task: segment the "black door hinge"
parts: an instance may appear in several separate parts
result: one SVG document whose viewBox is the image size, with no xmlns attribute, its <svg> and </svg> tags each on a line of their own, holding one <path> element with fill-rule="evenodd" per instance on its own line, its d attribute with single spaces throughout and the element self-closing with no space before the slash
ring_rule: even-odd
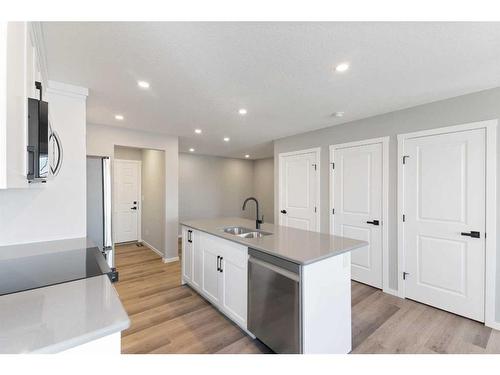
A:
<svg viewBox="0 0 500 375">
<path fill-rule="evenodd" d="M 405 164 L 406 164 L 406 159 L 411 157 L 408 155 L 406 155 L 402 157 L 402 163 Z"/>
</svg>

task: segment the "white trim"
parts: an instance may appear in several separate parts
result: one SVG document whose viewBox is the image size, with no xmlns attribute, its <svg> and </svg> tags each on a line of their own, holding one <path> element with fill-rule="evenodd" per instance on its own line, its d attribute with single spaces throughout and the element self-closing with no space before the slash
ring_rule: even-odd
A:
<svg viewBox="0 0 500 375">
<path fill-rule="evenodd" d="M 282 177 L 281 171 L 282 171 L 283 158 L 290 156 L 293 156 L 310 153 L 316 153 L 317 174 L 316 177 L 316 206 L 317 210 L 316 227 L 316 231 L 319 232 L 321 231 L 321 195 L 320 197 L 321 191 L 320 187 L 321 183 L 321 146 L 313 148 L 289 152 L 279 153 L 278 156 L 279 165 L 278 174 L 278 214 L 278 225 L 281 225 L 281 218 L 280 214 L 281 206 L 281 197 Z"/>
<path fill-rule="evenodd" d="M 47 88 L 48 78 L 48 69 L 47 58 L 43 28 L 41 22 L 28 22 L 31 36 L 36 51 L 37 57 L 38 66 L 41 76 L 42 84 Z"/>
<path fill-rule="evenodd" d="M 164 255 L 161 251 L 157 249 L 146 241 L 142 240 L 141 242 L 145 245 L 151 250 L 161 257 L 162 257 L 162 260 L 164 260 Z"/>
<path fill-rule="evenodd" d="M 88 88 L 83 87 L 64 83 L 56 81 L 49 80 L 48 85 L 47 92 L 77 98 L 82 98 L 86 99 L 88 95 Z"/>
<path fill-rule="evenodd" d="M 381 217 L 382 225 L 382 288 L 384 292 L 397 296 L 397 291 L 389 287 L 389 228 L 390 224 L 389 219 L 389 148 L 390 136 L 362 140 L 339 144 L 329 145 L 330 166 L 334 161 L 334 153 L 335 149 L 348 148 L 382 143 L 382 219 Z M 334 198 L 333 194 L 334 180 L 334 169 L 329 167 L 329 200 L 330 234 L 334 234 L 334 217 L 331 213 L 334 208 Z"/>
<path fill-rule="evenodd" d="M 486 232 L 488 235 L 485 240 L 485 325 L 492 328 L 500 329 L 500 322 L 496 321 L 496 276 L 497 272 L 496 237 L 497 233 L 496 229 L 497 207 L 496 187 L 497 173 L 497 130 L 498 120 L 483 121 L 452 126 L 398 135 L 398 215 L 398 292 L 401 297 L 405 297 L 404 284 L 400 274 L 404 268 L 404 231 L 402 219 L 402 215 L 404 211 L 404 169 L 401 161 L 404 153 L 404 143 L 407 139 L 434 135 L 480 129 L 486 129 L 486 227 Z"/>
<path fill-rule="evenodd" d="M 137 225 L 137 237 L 136 241 L 143 242 L 142 239 L 142 186 L 142 161 L 138 160 L 121 159 L 113 158 L 113 169 L 114 167 L 113 178 L 116 171 L 115 162 L 127 162 L 131 163 L 138 164 L 139 171 L 138 176 L 138 208 L 137 212 L 138 216 Z M 113 220 L 116 224 L 116 220 L 114 208 L 116 206 L 115 181 L 114 177 L 112 182 L 113 188 L 113 215 L 112 213 Z M 116 238 L 116 234 L 115 231 L 116 225 L 113 225 L 113 238 Z"/>
<path fill-rule="evenodd" d="M 163 262 L 166 263 L 170 263 L 175 262 L 180 260 L 178 256 L 177 257 L 169 258 L 163 258 Z"/>
</svg>

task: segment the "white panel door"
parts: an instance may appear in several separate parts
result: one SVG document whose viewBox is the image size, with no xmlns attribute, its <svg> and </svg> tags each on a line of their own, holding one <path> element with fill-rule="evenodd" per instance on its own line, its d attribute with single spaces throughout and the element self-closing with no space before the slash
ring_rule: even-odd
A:
<svg viewBox="0 0 500 375">
<path fill-rule="evenodd" d="M 115 160 L 114 165 L 114 215 L 115 221 L 114 225 L 115 237 L 115 242 L 120 243 L 120 242 L 137 241 L 139 238 L 138 234 L 139 218 L 140 184 L 141 179 L 140 162 L 128 160 Z"/>
<path fill-rule="evenodd" d="M 405 291 L 406 297 L 479 321 L 484 321 L 485 233 L 485 129 L 478 129 L 416 138 L 405 140 L 404 149 L 405 160 L 404 171 L 404 212 L 405 216 L 404 231 L 405 270 Z M 471 237 L 471 231 L 476 231 L 479 238 Z"/>
<path fill-rule="evenodd" d="M 314 151 L 313 152 L 295 153 L 291 155 L 280 155 L 280 182 L 279 186 L 280 204 L 280 225 L 287 226 L 312 231 L 319 231 L 319 206 L 318 202 L 319 198 L 318 194 L 319 188 L 319 153 Z"/>
<path fill-rule="evenodd" d="M 383 200 L 382 189 L 382 143 L 372 144 L 334 149 L 332 154 L 335 165 L 333 172 L 333 190 L 330 194 L 333 198 L 334 215 L 333 220 L 333 234 L 366 241 L 370 244 L 351 253 L 351 278 L 378 288 L 382 288 L 382 204 Z"/>
</svg>

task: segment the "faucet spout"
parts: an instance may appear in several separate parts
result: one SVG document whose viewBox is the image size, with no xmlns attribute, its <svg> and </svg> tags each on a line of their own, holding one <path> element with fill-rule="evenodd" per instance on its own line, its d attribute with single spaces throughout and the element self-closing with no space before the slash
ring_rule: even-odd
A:
<svg viewBox="0 0 500 375">
<path fill-rule="evenodd" d="M 260 225 L 263 223 L 263 218 L 261 219 L 259 219 L 259 204 L 256 198 L 252 197 L 248 197 L 250 198 L 246 198 L 243 204 L 242 209 L 244 211 L 246 207 L 247 202 L 250 201 L 254 201 L 256 205 L 256 229 L 260 229 Z"/>
</svg>

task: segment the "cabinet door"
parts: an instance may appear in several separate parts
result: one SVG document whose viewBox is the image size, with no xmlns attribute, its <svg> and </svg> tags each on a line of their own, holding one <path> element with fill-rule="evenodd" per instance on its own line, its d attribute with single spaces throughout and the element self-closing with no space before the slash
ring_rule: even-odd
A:
<svg viewBox="0 0 500 375">
<path fill-rule="evenodd" d="M 201 290 L 202 286 L 203 268 L 203 255 L 202 251 L 205 237 L 203 233 L 197 231 L 193 231 L 192 253 L 193 259 L 193 266 L 192 283 L 195 288 Z"/>
<path fill-rule="evenodd" d="M 184 282 L 190 282 L 192 278 L 193 264 L 193 257 L 192 234 L 192 230 L 188 228 L 183 227 L 182 232 L 182 277 Z"/>
<path fill-rule="evenodd" d="M 223 257 L 222 264 L 221 283 L 222 287 L 222 306 L 221 306 L 225 313 L 229 316 L 236 322 L 245 328 L 247 323 L 247 269 L 246 265 L 239 264 L 230 258 Z"/>
<path fill-rule="evenodd" d="M 219 273 L 217 265 L 219 259 L 219 255 L 217 251 L 217 248 L 213 246 L 215 241 L 210 240 L 212 239 L 207 239 L 207 241 L 204 241 L 202 251 L 202 261 L 203 265 L 202 278 L 202 291 L 206 297 L 214 303 L 219 305 Z"/>
<path fill-rule="evenodd" d="M 220 273 L 221 283 L 221 307 L 224 312 L 242 327 L 246 328 L 247 322 L 247 270 L 248 252 L 247 248 L 227 241 L 222 240 L 222 260 L 221 264 L 222 272 Z"/>
</svg>

